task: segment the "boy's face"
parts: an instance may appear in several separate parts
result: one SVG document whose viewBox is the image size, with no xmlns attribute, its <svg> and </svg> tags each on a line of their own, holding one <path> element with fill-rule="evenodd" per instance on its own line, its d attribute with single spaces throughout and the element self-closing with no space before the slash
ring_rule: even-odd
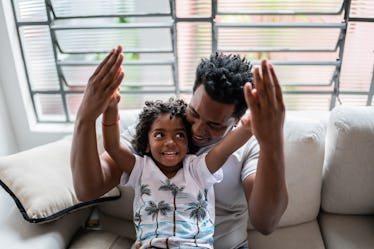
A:
<svg viewBox="0 0 374 249">
<path fill-rule="evenodd" d="M 235 108 L 234 104 L 226 104 L 215 101 L 206 93 L 204 85 L 202 83 L 195 91 L 192 97 L 186 113 L 187 119 L 190 123 L 192 127 L 192 140 L 195 145 L 199 147 L 202 147 L 213 144 L 220 140 L 227 132 L 231 130 L 234 125 L 238 120 L 232 116 Z"/>
<path fill-rule="evenodd" d="M 181 118 L 174 117 L 170 119 L 170 114 L 163 114 L 154 121 L 148 134 L 149 143 L 147 148 L 147 152 L 150 152 L 162 172 L 166 174 L 180 168 L 183 162 L 182 162 L 187 153 L 188 147 L 188 141 L 186 129 Z"/>
</svg>

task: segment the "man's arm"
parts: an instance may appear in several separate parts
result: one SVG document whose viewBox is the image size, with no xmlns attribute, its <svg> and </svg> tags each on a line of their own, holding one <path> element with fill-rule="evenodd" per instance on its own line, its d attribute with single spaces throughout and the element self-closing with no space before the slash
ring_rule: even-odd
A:
<svg viewBox="0 0 374 249">
<path fill-rule="evenodd" d="M 89 80 L 80 106 L 76 117 L 71 153 L 71 167 L 75 191 L 79 200 L 86 201 L 97 198 L 107 192 L 119 183 L 121 175 L 121 170 L 111 158 L 108 154 L 104 153 L 100 158 L 97 149 L 96 132 L 95 123 L 98 116 L 106 110 L 113 94 L 118 88 L 123 79 L 124 75 L 121 68 L 122 60 L 123 62 L 122 48 L 118 46 L 118 49 L 113 49 L 111 52 L 98 67 Z"/>
<path fill-rule="evenodd" d="M 248 84 L 244 88 L 247 104 L 251 112 L 250 116 L 252 131 L 259 143 L 260 148 L 260 152 L 256 174 L 249 175 L 243 182 L 243 186 L 247 199 L 251 222 L 258 231 L 264 234 L 269 234 L 275 229 L 288 205 L 288 195 L 285 177 L 285 166 L 283 134 L 283 127 L 285 112 L 281 89 L 276 75 L 272 66 L 267 64 L 265 60 L 261 62 L 262 73 L 262 77 L 257 67 L 254 72 L 255 90 Z"/>
</svg>

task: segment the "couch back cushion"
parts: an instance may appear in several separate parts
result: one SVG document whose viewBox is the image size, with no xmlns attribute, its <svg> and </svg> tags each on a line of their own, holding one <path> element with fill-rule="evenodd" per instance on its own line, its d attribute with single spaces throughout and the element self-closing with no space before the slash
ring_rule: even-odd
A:
<svg viewBox="0 0 374 249">
<path fill-rule="evenodd" d="M 332 110 L 327 130 L 326 152 L 323 175 L 322 204 L 323 211 L 342 214 L 374 214 L 374 107 L 351 107 L 341 106 Z"/>
<path fill-rule="evenodd" d="M 304 112 L 287 112 L 284 128 L 286 172 L 286 180 L 288 189 L 289 199 L 288 206 L 280 222 L 279 226 L 286 226 L 298 224 L 310 221 L 316 219 L 320 208 L 322 176 L 322 170 L 324 155 L 324 144 L 326 128 L 323 118 L 328 112 L 321 116 L 309 115 Z"/>
</svg>

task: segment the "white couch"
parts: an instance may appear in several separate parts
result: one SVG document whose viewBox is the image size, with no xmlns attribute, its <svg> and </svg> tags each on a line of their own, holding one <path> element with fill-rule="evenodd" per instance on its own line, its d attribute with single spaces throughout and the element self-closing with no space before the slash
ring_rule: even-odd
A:
<svg viewBox="0 0 374 249">
<path fill-rule="evenodd" d="M 350 107 L 340 106 L 329 112 L 290 112 L 286 113 L 285 133 L 286 175 L 289 194 L 289 205 L 276 231 L 267 236 L 262 235 L 252 229 L 251 223 L 248 228 L 249 248 L 254 249 L 276 248 L 281 249 L 370 249 L 374 248 L 374 107 Z M 25 221 L 7 193 L 0 191 L 0 248 L 43 248 L 47 249 L 62 248 L 103 248 L 130 248 L 135 235 L 132 221 L 132 192 L 121 187 L 121 199 L 100 203 L 94 208 L 85 208 L 46 224 L 33 224 Z M 68 150 L 71 143 L 62 143 L 58 141 L 41 147 L 34 153 L 22 152 L 7 158 L 0 158 L 0 166 L 13 160 L 32 160 L 34 164 L 51 165 L 43 158 L 43 153 L 60 153 L 64 157 L 69 158 Z M 125 127 L 135 120 L 137 111 L 121 114 L 121 126 Z M 67 162 L 65 167 L 70 167 Z"/>
</svg>

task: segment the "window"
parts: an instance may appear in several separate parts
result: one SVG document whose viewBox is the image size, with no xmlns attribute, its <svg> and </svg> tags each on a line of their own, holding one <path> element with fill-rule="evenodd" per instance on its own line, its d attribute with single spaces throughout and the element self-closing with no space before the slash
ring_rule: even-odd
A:
<svg viewBox="0 0 374 249">
<path fill-rule="evenodd" d="M 39 122 L 73 122 L 88 78 L 110 49 L 120 44 L 124 47 L 126 77 L 121 86 L 121 109 L 141 108 L 146 99 L 165 99 L 171 96 L 179 96 L 189 100 L 196 67 L 201 57 L 207 57 L 216 49 L 225 53 L 239 53 L 257 65 L 265 57 L 275 66 L 283 91 L 287 110 L 328 110 L 339 104 L 371 105 L 374 91 L 373 73 L 374 57 L 374 9 L 370 4 L 370 0 L 256 0 L 252 1 L 240 0 L 45 0 L 13 0 L 13 8 L 28 79 L 29 89 L 36 117 Z"/>
</svg>

